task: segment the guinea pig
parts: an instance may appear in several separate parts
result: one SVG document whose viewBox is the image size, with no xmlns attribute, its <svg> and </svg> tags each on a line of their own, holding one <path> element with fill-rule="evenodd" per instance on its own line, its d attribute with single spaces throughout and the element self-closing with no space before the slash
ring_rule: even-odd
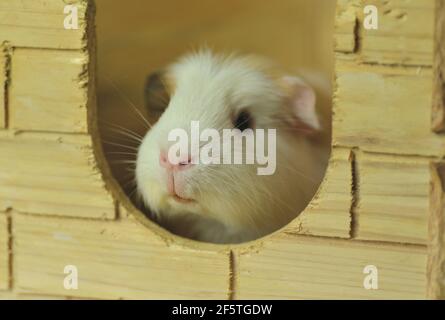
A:
<svg viewBox="0 0 445 320">
<path fill-rule="evenodd" d="M 327 161 L 328 148 L 314 138 L 322 130 L 316 106 L 316 91 L 300 77 L 287 75 L 265 59 L 254 56 L 226 55 L 215 54 L 208 50 L 202 50 L 183 57 L 171 65 L 147 78 L 145 89 L 145 98 L 148 111 L 158 119 L 144 136 L 137 152 L 135 177 L 138 194 L 154 220 L 176 234 L 196 240 L 217 243 L 237 243 L 256 239 L 281 228 L 297 216 L 310 201 L 322 180 Z M 235 128 L 240 131 L 262 129 L 275 131 L 276 165 L 272 174 L 258 175 L 259 164 L 206 164 L 192 161 L 197 155 L 191 148 L 182 162 L 171 161 L 168 153 L 173 143 L 168 134 L 179 127 L 189 132 L 193 121 L 199 122 L 200 129 L 211 128 L 218 130 Z"/>
</svg>

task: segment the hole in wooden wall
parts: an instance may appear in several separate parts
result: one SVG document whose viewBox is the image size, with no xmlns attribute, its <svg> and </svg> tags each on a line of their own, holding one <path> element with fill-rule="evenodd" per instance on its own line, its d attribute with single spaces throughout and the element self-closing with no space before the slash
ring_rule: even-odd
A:
<svg viewBox="0 0 445 320">
<path fill-rule="evenodd" d="M 97 53 L 98 73 L 98 120 L 105 154 L 112 170 L 113 175 L 136 206 L 141 207 L 137 201 L 132 166 L 139 143 L 134 136 L 144 136 L 147 130 L 145 123 L 140 116 L 148 117 L 144 108 L 143 93 L 144 83 L 147 75 L 166 66 L 185 53 L 205 45 L 219 52 L 230 52 L 234 50 L 241 53 L 253 53 L 269 58 L 291 73 L 297 73 L 300 69 L 310 70 L 322 76 L 329 85 L 332 76 L 333 68 L 333 32 L 335 0 L 283 0 L 279 2 L 249 0 L 207 1 L 196 0 L 180 1 L 129 0 L 124 3 L 120 0 L 96 0 L 97 10 L 96 18 L 98 49 Z M 331 111 L 331 93 L 329 88 L 318 96 L 321 114 L 325 128 L 325 141 L 330 141 Z"/>
</svg>

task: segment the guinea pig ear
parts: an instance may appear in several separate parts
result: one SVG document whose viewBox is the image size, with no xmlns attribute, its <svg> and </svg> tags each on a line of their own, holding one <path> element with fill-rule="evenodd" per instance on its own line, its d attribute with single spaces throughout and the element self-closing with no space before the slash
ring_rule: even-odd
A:
<svg viewBox="0 0 445 320">
<path fill-rule="evenodd" d="M 312 134 L 322 129 L 316 112 L 316 95 L 314 90 L 300 78 L 291 76 L 286 76 L 281 79 L 285 87 L 289 100 L 289 107 L 291 108 L 293 116 L 292 125 L 299 131 L 306 134 Z"/>
<path fill-rule="evenodd" d="M 144 94 L 145 106 L 149 115 L 160 116 L 164 112 L 168 105 L 170 100 L 170 93 L 168 85 L 166 80 L 165 73 L 161 71 L 157 71 L 148 76 L 146 79 L 144 90 Z"/>
</svg>

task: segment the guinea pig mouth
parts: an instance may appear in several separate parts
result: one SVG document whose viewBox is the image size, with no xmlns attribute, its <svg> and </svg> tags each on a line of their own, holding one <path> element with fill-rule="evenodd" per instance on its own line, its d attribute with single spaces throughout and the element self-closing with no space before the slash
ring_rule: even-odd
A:
<svg viewBox="0 0 445 320">
<path fill-rule="evenodd" d="M 174 200 L 180 203 L 185 204 L 195 203 L 197 201 L 193 199 L 191 199 L 183 198 L 176 194 L 172 194 L 174 195 L 171 195 Z"/>
<path fill-rule="evenodd" d="M 177 202 L 184 204 L 189 204 L 197 201 L 194 201 L 196 200 L 190 198 L 186 198 L 183 194 L 183 192 L 181 192 L 182 188 L 177 189 L 179 188 L 178 187 L 175 182 L 176 182 L 176 180 L 174 174 L 170 173 L 167 178 L 167 191 L 170 197 L 174 199 Z"/>
<path fill-rule="evenodd" d="M 169 190 L 169 196 L 175 201 L 182 204 L 191 204 L 196 202 L 196 200 L 190 198 L 186 198 L 184 197 L 173 189 L 174 190 Z"/>
</svg>

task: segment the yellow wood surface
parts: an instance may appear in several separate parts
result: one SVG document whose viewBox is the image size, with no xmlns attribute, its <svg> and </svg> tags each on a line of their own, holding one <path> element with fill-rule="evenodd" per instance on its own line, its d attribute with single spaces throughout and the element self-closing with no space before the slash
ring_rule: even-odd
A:
<svg viewBox="0 0 445 320">
<path fill-rule="evenodd" d="M 431 193 L 430 206 L 429 229 L 429 251 L 427 271 L 428 275 L 428 289 L 427 293 L 429 298 L 434 299 L 445 299 L 445 271 L 444 267 L 445 263 L 445 181 L 445 162 L 431 164 Z"/>
<path fill-rule="evenodd" d="M 0 300 L 74 300 L 74 298 L 70 297 L 59 296 L 49 295 L 41 295 L 25 294 L 21 294 L 9 291 L 0 291 Z"/>
<path fill-rule="evenodd" d="M 350 216 L 352 179 L 351 162 L 351 150 L 334 148 L 332 154 L 329 166 L 325 178 L 325 182 L 314 197 L 310 204 L 301 214 L 301 215 L 285 228 L 285 232 L 312 235 L 348 238 L 350 234 L 350 226 L 351 220 Z"/>
<path fill-rule="evenodd" d="M 429 165 L 430 159 L 417 157 L 409 157 L 378 155 L 366 153 L 359 153 L 357 158 L 359 183 L 359 199 L 357 211 L 358 217 L 358 228 L 357 235 L 358 239 L 379 240 L 408 243 L 421 243 L 426 244 L 428 240 L 428 234 L 429 190 L 430 178 Z"/>
<path fill-rule="evenodd" d="M 4 128 L 5 126 L 5 119 L 6 103 L 5 96 L 6 90 L 4 90 L 4 89 L 6 85 L 6 57 L 2 50 L 4 50 L 3 46 L 0 46 L 0 129 Z"/>
<path fill-rule="evenodd" d="M 9 249 L 8 247 L 9 237 L 7 219 L 7 217 L 5 213 L 0 212 L 0 290 L 9 288 Z M 1 290 L 0 292 L 0 298 L 1 296 Z"/>
<path fill-rule="evenodd" d="M 131 220 L 125 220 L 109 222 L 72 220 L 53 218 L 19 215 L 14 215 L 14 231 L 16 291 L 37 294 L 70 295 L 89 298 L 178 299 L 224 299 L 228 298 L 229 282 L 229 261 L 228 254 L 184 249 L 172 245 L 168 246 L 144 227 Z M 77 290 L 66 290 L 63 285 L 65 265 L 73 265 L 77 267 L 79 280 Z"/>
<path fill-rule="evenodd" d="M 445 139 L 433 133 L 431 129 L 432 95 L 433 78 L 431 68 L 410 68 L 362 65 L 355 62 L 338 59 L 336 71 L 337 86 L 334 101 L 333 137 L 333 145 L 357 147 L 371 151 L 396 154 L 406 154 L 430 156 L 445 155 Z"/>
<path fill-rule="evenodd" d="M 358 58 L 364 63 L 376 64 L 416 66 L 432 66 L 434 57 L 436 1 L 432 0 L 338 0 L 337 5 L 335 47 L 337 52 L 356 53 Z M 370 5 L 377 7 L 378 29 L 366 29 L 364 25 L 365 17 L 364 8 Z"/>
<path fill-rule="evenodd" d="M 87 94 L 94 97 L 94 82 L 87 83 L 87 55 L 82 51 L 84 26 L 78 31 L 63 30 L 63 2 L 56 0 L 3 0 L 0 4 L 0 43 L 6 40 L 14 47 L 11 57 L 11 85 L 7 88 L 9 99 L 9 129 L 0 131 L 0 299 L 25 298 L 239 298 L 424 298 L 433 285 L 427 283 L 427 247 L 427 241 L 429 162 L 445 155 L 445 139 L 431 131 L 434 78 L 433 66 L 434 1 L 399 0 L 371 1 L 381 11 L 380 32 L 363 30 L 362 1 L 339 0 L 337 9 L 336 36 L 337 63 L 332 157 L 325 181 L 314 200 L 301 216 L 281 231 L 265 239 L 240 247 L 222 247 L 219 251 L 195 244 L 189 248 L 172 236 L 156 236 L 150 228 L 137 222 L 123 210 L 117 219 L 115 207 L 121 207 L 121 195 L 113 197 L 106 190 L 102 174 L 107 174 L 103 159 L 94 159 L 91 137 L 87 135 L 87 110 Z M 283 0 L 279 5 L 269 1 L 164 1 L 128 0 L 123 7 L 121 0 L 98 0 L 98 74 L 99 118 L 137 131 L 137 117 L 131 109 L 131 102 L 143 110 L 142 87 L 145 76 L 169 63 L 183 53 L 205 43 L 217 50 L 252 52 L 270 57 L 293 73 L 303 67 L 331 76 L 333 57 L 331 53 L 334 1 Z M 11 209 L 13 224 L 13 289 L 4 292 L 9 281 L 8 240 L 6 210 Z M 364 290 L 363 267 L 374 264 L 379 270 L 379 290 Z M 68 264 L 77 266 L 79 271 L 79 290 L 65 290 L 63 267 Z M 4 96 L 0 95 L 0 119 L 4 119 Z M 0 66 L 0 86 L 4 87 L 3 73 Z M 429 278 L 439 286 L 442 278 Z M 81 20 L 86 2 L 81 0 Z M 352 235 L 356 239 L 333 239 Z M 108 141 L 107 129 L 103 127 L 102 132 Z M 300 236 L 296 233 L 328 237 Z"/>
<path fill-rule="evenodd" d="M 360 0 L 337 0 L 336 12 L 335 27 L 335 50 L 338 52 L 352 53 L 357 49 L 357 38 L 356 31 L 358 19 L 357 17 L 357 13 L 360 8 L 363 8 L 360 5 Z"/>
<path fill-rule="evenodd" d="M 84 32 L 82 26 L 84 24 L 87 0 L 72 0 L 68 1 L 56 0 L 2 0 L 0 3 L 0 43 L 7 40 L 15 47 L 28 47 L 45 48 L 68 49 L 79 49 L 83 47 L 83 36 Z M 63 23 L 65 18 L 64 6 L 68 4 L 77 4 L 79 21 L 80 26 L 78 30 L 66 30 Z"/>
<path fill-rule="evenodd" d="M 114 218 L 115 212 L 113 199 L 105 189 L 101 175 L 94 166 L 91 142 L 91 138 L 86 135 L 71 135 L 40 133 L 28 133 L 12 134 L 6 131 L 0 131 L 0 168 L 0 211 L 10 207 L 21 212 L 40 214 L 72 216 L 92 218 Z"/>
<path fill-rule="evenodd" d="M 258 252 L 238 255 L 236 294 L 236 299 L 421 299 L 425 298 L 426 278 L 426 248 L 422 247 L 364 243 L 348 240 L 323 240 L 318 238 L 298 236 L 290 237 L 281 235 L 269 240 Z M 366 265 L 373 265 L 377 267 L 378 273 L 378 290 L 366 290 L 363 285 L 366 274 L 362 272 Z"/>
<path fill-rule="evenodd" d="M 12 56 L 12 63 L 11 75 L 14 80 L 11 84 L 9 96 L 10 100 L 9 106 L 10 114 L 10 127 L 14 129 L 67 132 L 87 132 L 86 118 L 86 98 L 81 75 L 87 60 L 86 54 L 79 51 L 66 51 L 31 49 L 14 49 Z"/>
<path fill-rule="evenodd" d="M 378 8 L 379 24 L 378 30 L 368 30 L 362 28 L 359 41 L 360 53 L 363 60 L 369 63 L 388 64 L 400 64 L 414 66 L 432 66 L 433 62 L 435 19 L 435 0 L 371 0 L 367 1 L 362 1 L 362 8 L 366 5 L 374 5 Z M 363 16 L 363 8 L 359 15 Z M 363 18 L 359 19 L 363 22 Z"/>
<path fill-rule="evenodd" d="M 436 28 L 435 35 L 435 61 L 433 66 L 434 68 L 435 83 L 433 95 L 433 103 L 432 126 L 434 131 L 443 133 L 445 130 L 445 0 L 436 0 L 436 15 L 435 24 Z"/>
</svg>

